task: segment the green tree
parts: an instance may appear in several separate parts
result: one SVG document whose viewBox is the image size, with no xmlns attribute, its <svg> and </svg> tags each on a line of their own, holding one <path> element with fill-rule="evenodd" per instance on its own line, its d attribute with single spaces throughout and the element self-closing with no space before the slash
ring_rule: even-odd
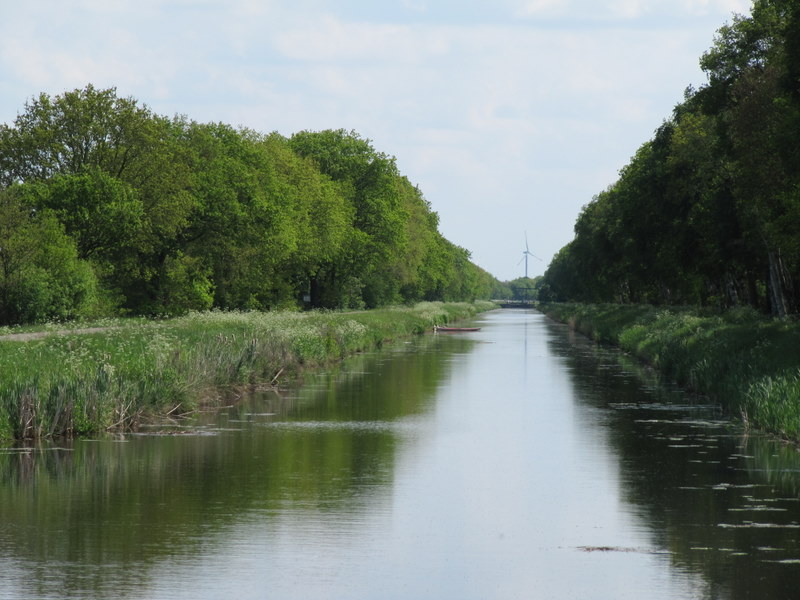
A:
<svg viewBox="0 0 800 600">
<path fill-rule="evenodd" d="M 734 23 L 721 29 L 711 50 L 704 55 L 701 64 L 709 76 L 709 90 L 718 90 L 711 95 L 721 99 L 714 108 L 729 144 L 727 149 L 733 166 L 732 183 L 736 207 L 745 228 L 744 234 L 751 246 L 760 246 L 761 263 L 765 267 L 770 310 L 774 316 L 782 317 L 799 309 L 792 275 L 800 265 L 795 231 L 800 219 L 798 204 L 798 153 L 800 146 L 794 133 L 800 121 L 800 116 L 791 81 L 796 58 L 796 42 L 791 34 L 797 17 L 796 3 L 759 0 L 754 3 L 751 16 L 734 18 Z"/>
<path fill-rule="evenodd" d="M 0 323 L 7 324 L 44 321 L 50 319 L 68 319 L 91 314 L 98 306 L 97 281 L 89 264 L 79 259 L 75 242 L 64 233 L 63 228 L 52 213 L 36 210 L 23 202 L 19 188 L 0 189 Z"/>
<path fill-rule="evenodd" d="M 81 90 L 77 89 L 53 98 L 44 93 L 26 103 L 24 112 L 18 115 L 12 127 L 4 124 L 0 128 L 0 181 L 4 186 L 19 181 L 44 180 L 59 175 L 81 173 L 86 167 L 96 167 L 117 178 L 130 176 L 148 149 L 150 134 L 148 125 L 154 118 L 148 109 L 138 106 L 134 99 L 117 97 L 115 89 L 98 90 L 90 85 Z"/>
<path fill-rule="evenodd" d="M 553 260 L 545 276 L 546 292 L 555 298 L 593 301 L 714 304 L 728 306 L 746 302 L 782 317 L 800 309 L 797 285 L 800 268 L 800 142 L 796 133 L 800 125 L 800 88 L 797 77 L 800 72 L 800 45 L 795 34 L 800 26 L 800 7 L 796 1 L 756 0 L 751 16 L 738 16 L 719 30 L 713 46 L 700 60 L 709 82 L 697 90 L 688 90 L 683 103 L 621 171 L 618 181 L 586 206 L 575 224 L 575 239 Z"/>
<path fill-rule="evenodd" d="M 393 158 L 376 151 L 369 141 L 352 132 L 328 130 L 320 132 L 304 131 L 291 136 L 290 143 L 295 152 L 314 161 L 321 172 L 338 184 L 342 194 L 352 206 L 354 232 L 348 241 L 347 254 L 335 271 L 327 273 L 327 282 L 316 287 L 330 286 L 334 288 L 362 286 L 361 294 L 364 304 L 372 307 L 400 300 L 397 269 L 405 254 L 407 240 L 404 224 L 408 216 L 402 207 L 400 177 Z"/>
<path fill-rule="evenodd" d="M 41 195 L 43 206 L 52 204 L 70 230 L 80 241 L 81 253 L 101 263 L 109 252 L 118 252 L 111 268 L 104 269 L 104 278 L 122 294 L 126 307 L 139 313 L 157 309 L 159 289 L 167 258 L 176 252 L 176 244 L 196 207 L 191 192 L 187 156 L 182 142 L 180 122 L 156 116 L 133 100 L 117 97 L 115 89 L 98 90 L 91 85 L 53 98 L 44 94 L 29 102 L 11 125 L 0 126 L 0 185 L 18 182 L 42 184 L 46 189 Z M 120 242 L 111 249 L 108 241 L 115 237 Z"/>
<path fill-rule="evenodd" d="M 120 256 L 130 252 L 140 236 L 144 219 L 144 207 L 135 190 L 123 182 L 94 167 L 90 167 L 78 174 L 58 175 L 44 182 L 29 186 L 36 189 L 36 205 L 51 210 L 65 226 L 66 232 L 76 240 L 81 257 L 102 262 L 118 261 Z"/>
<path fill-rule="evenodd" d="M 79 264 L 91 268 L 101 281 L 103 305 L 138 314 L 172 314 L 209 307 L 265 309 L 300 305 L 307 294 L 315 307 L 364 307 L 428 298 L 462 299 L 489 295 L 495 280 L 470 261 L 468 252 L 449 243 L 438 232 L 438 218 L 420 191 L 398 172 L 394 159 L 378 151 L 356 133 L 343 131 L 301 132 L 287 139 L 277 134 L 264 135 L 218 123 L 200 124 L 181 116 L 171 119 L 156 115 L 130 98 L 118 98 L 115 89 L 98 90 L 91 85 L 53 97 L 43 94 L 27 103 L 12 125 L 0 125 L 0 187 L 22 184 L 19 190 L 42 224 L 58 222 L 76 249 Z"/>
<path fill-rule="evenodd" d="M 355 232 L 352 227 L 355 216 L 354 208 L 342 191 L 342 185 L 320 172 L 312 159 L 296 154 L 287 138 L 274 133 L 258 142 L 273 168 L 280 187 L 283 200 L 283 213 L 290 217 L 294 241 L 291 253 L 280 263 L 281 276 L 292 282 L 295 301 L 308 294 L 313 296 L 313 303 L 322 306 L 337 306 L 341 304 L 339 297 L 332 294 L 338 288 L 324 285 L 333 279 L 343 261 L 347 260 Z"/>
</svg>

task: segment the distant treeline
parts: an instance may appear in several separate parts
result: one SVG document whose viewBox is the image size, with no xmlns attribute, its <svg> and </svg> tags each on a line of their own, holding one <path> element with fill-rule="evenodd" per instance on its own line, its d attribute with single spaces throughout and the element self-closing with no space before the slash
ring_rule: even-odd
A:
<svg viewBox="0 0 800 600">
<path fill-rule="evenodd" d="M 800 37 L 800 1 L 755 0 L 751 16 L 738 16 L 719 30 L 712 47 L 700 60 L 709 82 L 698 89 L 689 88 L 671 116 L 641 148 L 621 172 L 619 180 L 585 206 L 575 225 L 575 238 L 555 256 L 541 283 L 540 298 L 564 301 L 704 305 L 726 307 L 745 304 L 780 317 L 800 312 Z"/>
<path fill-rule="evenodd" d="M 345 130 L 298 133 L 288 138 L 276 133 L 264 134 L 219 123 L 201 124 L 184 117 L 160 117 L 134 99 L 118 97 L 115 88 L 102 90 L 89 86 L 54 97 L 42 94 L 27 103 L 12 125 L 0 125 L 0 324 L 112 314 L 179 314 L 192 309 L 266 309 L 292 307 L 357 308 L 423 300 L 459 301 L 490 297 L 497 280 L 471 262 L 468 252 L 445 239 L 438 231 L 438 217 L 417 187 L 400 174 L 393 158 L 375 150 L 368 140 Z"/>
</svg>

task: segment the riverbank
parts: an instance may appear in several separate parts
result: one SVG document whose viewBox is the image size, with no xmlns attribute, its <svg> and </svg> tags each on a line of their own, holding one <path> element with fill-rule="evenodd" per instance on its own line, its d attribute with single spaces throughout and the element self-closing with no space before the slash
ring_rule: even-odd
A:
<svg viewBox="0 0 800 600">
<path fill-rule="evenodd" d="M 772 320 L 748 309 L 738 309 L 719 314 L 704 313 L 700 310 L 631 305 L 542 304 L 537 307 L 551 318 L 568 324 L 574 329 L 601 343 L 615 345 L 651 365 L 664 375 L 690 390 L 709 396 L 733 414 L 739 415 L 749 425 L 800 442 L 800 323 Z"/>
<path fill-rule="evenodd" d="M 17 440 L 67 435 L 87 435 L 110 429 L 133 430 L 146 418 L 192 412 L 204 403 L 211 404 L 233 385 L 273 385 L 302 371 L 381 345 L 384 341 L 426 332 L 436 326 L 464 319 L 495 307 L 493 303 L 432 303 L 351 313 L 325 312 L 203 312 L 169 320 L 120 322 L 92 331 L 63 328 L 23 339 L 0 338 L 0 439 Z"/>
</svg>

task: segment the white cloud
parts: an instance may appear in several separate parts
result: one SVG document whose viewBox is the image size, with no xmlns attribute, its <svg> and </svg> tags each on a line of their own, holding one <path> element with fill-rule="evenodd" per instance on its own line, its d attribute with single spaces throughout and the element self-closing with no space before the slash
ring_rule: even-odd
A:
<svg viewBox="0 0 800 600">
<path fill-rule="evenodd" d="M 332 62 L 347 61 L 387 61 L 391 63 L 414 62 L 446 53 L 449 48 L 445 38 L 439 30 L 434 31 L 402 25 L 389 25 L 365 23 L 346 23 L 331 16 L 310 20 L 299 27 L 275 34 L 274 45 L 281 54 L 290 59 Z"/>
<path fill-rule="evenodd" d="M 553 18 L 557 19 L 570 18 L 609 21 L 618 20 L 633 21 L 649 18 L 688 18 L 716 14 L 727 18 L 733 13 L 748 13 L 751 6 L 751 0 L 520 0 L 513 11 L 516 16 L 540 19 Z"/>
<path fill-rule="evenodd" d="M 647 12 L 646 0 L 614 0 L 609 6 L 609 10 L 613 18 L 634 19 L 641 17 Z"/>
<path fill-rule="evenodd" d="M 402 0 L 402 4 L 405 8 L 414 12 L 420 13 L 424 13 L 428 11 L 428 3 L 420 0 Z"/>
<path fill-rule="evenodd" d="M 728 16 L 733 13 L 744 14 L 749 13 L 752 4 L 750 0 L 683 0 L 678 6 L 688 14 L 702 16 L 714 13 L 718 14 L 722 13 Z"/>
<path fill-rule="evenodd" d="M 562 14 L 568 6 L 568 0 L 527 0 L 514 12 L 519 16 L 526 17 L 548 15 Z"/>
</svg>

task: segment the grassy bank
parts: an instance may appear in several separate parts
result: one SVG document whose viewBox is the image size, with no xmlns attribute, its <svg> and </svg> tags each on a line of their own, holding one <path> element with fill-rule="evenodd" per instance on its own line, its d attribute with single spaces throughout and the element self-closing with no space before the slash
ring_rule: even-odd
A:
<svg viewBox="0 0 800 600">
<path fill-rule="evenodd" d="M 711 397 L 752 426 L 798 441 L 800 437 L 800 324 L 768 319 L 749 309 L 733 310 L 723 314 L 708 314 L 693 309 L 666 309 L 647 306 L 544 304 L 539 308 L 554 319 L 568 323 L 575 329 L 602 343 L 614 344 L 653 366 L 666 376 L 688 388 Z"/>
<path fill-rule="evenodd" d="M 0 339 L 0 439 L 24 439 L 63 435 L 85 435 L 112 428 L 131 429 L 147 416 L 183 413 L 216 396 L 220 389 L 231 385 L 269 383 L 296 373 L 301 369 L 320 365 L 358 351 L 374 348 L 385 341 L 430 330 L 435 325 L 463 319 L 495 306 L 490 303 L 423 303 L 411 308 L 394 308 L 352 313 L 318 312 L 222 312 L 192 313 L 185 317 L 162 321 L 116 322 L 98 332 L 86 333 L 66 330 L 40 338 L 27 340 Z"/>
</svg>

